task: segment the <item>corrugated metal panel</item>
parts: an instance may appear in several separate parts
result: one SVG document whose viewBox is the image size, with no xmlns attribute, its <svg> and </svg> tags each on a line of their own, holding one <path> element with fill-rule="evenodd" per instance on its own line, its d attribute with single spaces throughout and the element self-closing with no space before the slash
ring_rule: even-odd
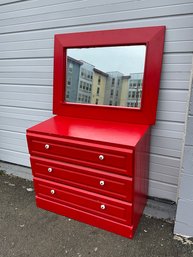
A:
<svg viewBox="0 0 193 257">
<path fill-rule="evenodd" d="M 192 63 L 193 41 L 193 0 L 165 0 L 159 1 L 149 0 L 131 1 L 103 0 L 78 0 L 74 1 L 62 0 L 48 0 L 18 1 L 4 0 L 0 6 L 0 159 L 6 161 L 29 166 L 29 159 L 25 137 L 25 129 L 51 116 L 52 104 L 53 53 L 53 38 L 56 33 L 72 32 L 145 26 L 166 25 L 167 29 L 162 72 L 157 118 L 157 122 L 152 131 L 150 167 L 150 178 L 149 195 L 158 197 L 176 200 L 176 196 L 184 131 L 190 74 Z"/>
</svg>

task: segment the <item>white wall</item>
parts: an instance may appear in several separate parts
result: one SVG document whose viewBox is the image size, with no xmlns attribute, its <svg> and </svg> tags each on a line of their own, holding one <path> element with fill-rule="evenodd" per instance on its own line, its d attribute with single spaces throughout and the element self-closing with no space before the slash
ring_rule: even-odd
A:
<svg viewBox="0 0 193 257">
<path fill-rule="evenodd" d="M 166 34 L 162 75 L 156 126 L 152 130 L 150 169 L 150 178 L 149 195 L 172 200 L 176 200 L 178 180 L 186 115 L 190 73 L 192 65 L 193 39 L 193 0 L 187 0 L 137 0 L 123 0 L 119 1 L 115 0 L 40 0 L 16 1 L 4 0 L 0 2 L 0 160 L 28 166 L 30 165 L 26 142 L 25 133 L 26 128 L 46 119 L 52 115 L 52 88 L 53 66 L 53 40 L 54 34 L 81 31 L 103 30 L 117 28 L 141 27 L 159 25 L 167 26 Z"/>
<path fill-rule="evenodd" d="M 193 79 L 192 81 L 193 75 L 193 69 L 192 72 L 192 77 L 190 82 L 192 82 L 192 89 L 190 97 L 190 102 L 187 121 L 186 130 L 186 134 L 184 148 L 184 153 L 182 161 L 182 169 L 180 175 L 179 191 L 178 200 L 177 211 L 175 225 L 174 229 L 174 233 L 193 237 L 193 221 L 192 217 L 193 211 Z"/>
</svg>

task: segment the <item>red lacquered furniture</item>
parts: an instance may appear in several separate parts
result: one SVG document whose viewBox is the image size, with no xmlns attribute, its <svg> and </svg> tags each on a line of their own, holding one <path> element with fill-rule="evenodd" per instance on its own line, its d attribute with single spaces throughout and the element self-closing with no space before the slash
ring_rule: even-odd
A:
<svg viewBox="0 0 193 257">
<path fill-rule="evenodd" d="M 136 229 L 146 203 L 148 186 L 149 145 L 150 141 L 150 128 L 155 121 L 161 68 L 165 27 L 143 28 L 90 32 L 56 35 L 55 40 L 54 69 L 54 91 L 53 108 L 55 116 L 27 130 L 27 137 L 35 189 L 37 206 L 42 208 L 127 237 L 132 238 Z M 128 45 L 137 45 L 146 45 L 146 55 L 143 85 L 142 107 L 140 109 L 134 108 L 103 106 L 69 103 L 63 101 L 65 92 L 64 86 L 66 79 L 65 75 L 66 65 L 66 48 L 81 47 Z"/>
</svg>

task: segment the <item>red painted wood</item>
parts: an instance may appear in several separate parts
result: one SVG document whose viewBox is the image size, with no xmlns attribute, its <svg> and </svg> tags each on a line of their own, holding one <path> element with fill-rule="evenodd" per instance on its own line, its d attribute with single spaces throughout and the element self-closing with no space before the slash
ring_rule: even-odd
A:
<svg viewBox="0 0 193 257">
<path fill-rule="evenodd" d="M 27 130 L 27 133 L 33 132 L 37 132 L 39 134 L 45 135 L 54 136 L 56 141 L 58 136 L 59 137 L 69 140 L 69 139 L 78 140 L 83 140 L 80 142 L 81 146 L 83 141 L 86 145 L 88 142 L 94 142 L 98 144 L 97 147 L 102 144 L 104 148 L 104 143 L 111 146 L 115 145 L 123 147 L 134 148 L 145 133 L 149 127 L 148 125 L 134 124 L 129 124 L 114 122 L 97 120 L 81 119 L 76 119 L 68 117 L 56 116 L 38 124 Z"/>
<path fill-rule="evenodd" d="M 80 144 L 75 141 L 71 142 L 61 139 L 56 140 L 54 137 L 46 136 L 37 136 L 36 134 L 28 133 L 28 142 L 31 155 L 38 156 L 51 159 L 65 162 L 74 164 L 83 165 L 86 167 L 91 167 L 100 169 L 108 171 L 114 173 L 132 175 L 133 169 L 132 170 L 133 160 L 133 151 L 126 149 L 121 149 L 117 147 L 110 147 L 105 145 L 101 146 L 100 144 L 97 148 L 97 144 L 82 144 L 82 149 Z M 104 155 L 104 160 L 99 160 L 99 155 Z M 45 149 L 45 145 L 49 144 L 49 149 Z"/>
<path fill-rule="evenodd" d="M 54 68 L 54 96 L 53 100 L 54 112 L 60 115 L 49 119 L 27 130 L 27 138 L 34 178 L 37 206 L 44 209 L 99 227 L 132 239 L 145 206 L 147 197 L 150 132 L 150 125 L 155 123 L 163 47 L 164 33 L 165 27 L 152 27 L 148 28 L 129 29 L 68 34 L 55 36 Z M 66 49 L 70 47 L 102 46 L 115 45 L 134 45 L 143 44 L 147 46 L 143 87 L 142 106 L 141 110 L 122 107 L 93 106 L 81 104 L 64 103 L 64 90 L 66 63 Z M 99 184 L 100 180 L 105 180 L 105 186 L 102 190 Z M 98 159 L 101 154 L 105 157 L 102 161 Z M 51 166 L 52 173 L 47 172 Z M 105 209 L 101 209 L 101 205 L 105 205 Z M 50 194 L 53 189 L 55 194 Z M 49 148 L 45 149 L 47 143 Z"/>
<path fill-rule="evenodd" d="M 55 201 L 65 206 L 66 210 L 62 215 L 66 215 L 72 218 L 71 213 L 71 209 L 76 207 L 70 205 L 72 200 L 67 193 L 63 193 L 64 189 L 62 185 L 67 184 L 76 191 L 80 199 L 76 195 L 73 202 L 78 204 L 86 198 L 76 190 L 81 190 L 88 193 L 93 200 L 87 202 L 90 207 L 92 201 L 93 212 L 87 209 L 87 212 L 96 215 L 100 215 L 96 210 L 95 202 L 99 201 L 95 198 L 93 198 L 93 194 L 104 201 L 105 196 L 113 202 L 117 199 L 122 199 L 122 203 L 132 205 L 131 209 L 125 208 L 120 209 L 120 205 L 114 206 L 113 212 L 117 213 L 116 217 L 112 215 L 107 217 L 107 222 L 103 219 L 98 221 L 98 226 L 117 233 L 128 237 L 132 237 L 141 216 L 145 203 L 145 192 L 143 196 L 138 188 L 147 188 L 147 177 L 145 165 L 148 159 L 148 153 L 144 151 L 150 142 L 145 139 L 150 127 L 146 125 L 128 124 L 100 121 L 95 121 L 62 117 L 54 117 L 27 130 L 27 136 L 29 149 L 31 156 L 33 173 L 35 180 L 40 179 L 43 186 L 36 186 L 35 190 L 39 200 L 44 205 L 48 200 L 52 207 L 46 206 L 45 209 L 52 210 Z M 115 221 L 119 223 L 124 223 L 123 217 L 127 213 L 131 219 L 128 225 L 129 236 L 125 230 L 125 226 L 118 225 L 117 232 L 108 225 Z M 51 184 L 55 190 L 63 191 L 57 199 L 47 194 L 51 189 L 50 185 L 51 181 L 58 183 Z M 108 187 L 106 190 L 101 190 L 98 183 L 100 179 L 106 180 Z M 102 153 L 105 157 L 105 163 L 101 163 L 97 156 Z M 54 171 L 54 176 L 47 173 L 47 168 L 51 165 Z M 49 144 L 50 148 L 45 150 L 45 144 Z M 64 198 L 70 201 L 64 203 Z M 93 224 L 88 220 L 86 223 Z M 53 211 L 60 213 L 57 209 Z M 77 217 L 78 220 L 84 220 L 84 218 L 80 219 Z M 121 232 L 120 227 L 124 230 Z M 127 177 L 128 175 L 134 178 Z M 85 213 L 85 208 L 82 212 Z M 118 175 L 123 174 L 124 176 Z"/>
<path fill-rule="evenodd" d="M 129 226 L 121 223 L 116 222 L 113 220 L 102 217 L 101 216 L 92 214 L 88 212 L 85 212 L 79 209 L 73 208 L 67 205 L 65 205 L 58 203 L 36 196 L 36 203 L 38 207 L 67 217 L 89 224 L 106 230 L 123 236 L 128 238 L 132 238 L 133 236 L 133 226 Z"/>
<path fill-rule="evenodd" d="M 54 142 L 54 138 L 48 137 L 45 139 L 40 140 L 35 137 L 33 139 L 32 136 L 29 140 L 31 147 L 31 153 L 32 155 L 48 157 L 52 159 L 57 159 L 72 163 L 79 164 L 83 164 L 86 166 L 90 166 L 102 168 L 109 170 L 114 169 L 117 171 L 120 170 L 120 173 L 126 173 L 128 169 L 132 172 L 132 156 L 131 151 L 121 151 L 109 149 L 105 149 L 93 147 L 89 147 L 82 145 L 82 147 L 75 144 L 63 144 L 63 142 Z M 49 149 L 45 149 L 45 144 L 49 144 Z M 99 157 L 101 155 L 105 158 L 102 160 L 100 160 Z"/>
<path fill-rule="evenodd" d="M 165 26 L 159 26 L 157 27 L 136 28 L 130 29 L 111 30 L 103 31 L 87 32 L 63 34 L 55 36 L 54 59 L 54 81 L 53 104 L 53 113 L 59 115 L 80 118 L 86 118 L 112 121 L 141 124 L 155 124 L 157 105 L 161 70 L 164 41 Z M 68 48 L 72 48 L 110 46 L 121 46 L 125 45 L 146 45 L 146 54 L 144 75 L 143 82 L 142 109 L 134 108 L 90 105 L 64 102 L 66 79 L 66 54 Z"/>
<path fill-rule="evenodd" d="M 38 178 L 34 178 L 34 184 L 36 192 L 36 195 L 42 198 L 65 205 L 67 205 L 70 207 L 100 216 L 109 219 L 119 222 L 124 224 L 131 225 L 132 221 L 132 204 L 122 201 L 90 192 L 77 188 L 72 187 L 54 182 L 52 182 Z M 101 209 L 101 205 L 105 205 L 105 209 Z M 54 190 L 54 194 L 51 193 L 51 190 Z"/>
<path fill-rule="evenodd" d="M 37 195 L 37 204 L 41 207 L 85 222 L 131 238 L 136 230 L 146 202 L 148 179 L 147 181 L 149 148 L 149 127 L 141 125 L 131 125 L 129 134 L 123 133 L 122 139 L 134 135 L 135 139 L 132 146 L 132 151 L 128 146 L 117 144 L 110 144 L 110 140 L 102 144 L 97 138 L 100 134 L 103 139 L 102 132 L 107 130 L 99 130 L 96 125 L 95 141 L 82 138 L 76 139 L 71 135 L 73 137 L 64 136 L 65 126 L 63 122 L 62 134 L 54 134 L 61 130 L 56 128 L 61 126 L 61 120 L 66 120 L 65 116 L 58 119 L 55 117 L 46 122 L 29 129 L 27 135 L 35 184 L 35 191 Z M 90 214 L 101 217 L 100 210 L 98 210 L 98 203 L 111 205 L 110 212 L 103 215 L 102 218 L 96 218 L 98 224 L 93 224 L 91 220 L 85 221 Z M 104 165 L 100 165 L 99 159 L 92 159 L 94 155 L 98 156 L 102 152 L 106 157 L 110 154 L 112 158 Z M 98 183 L 100 179 L 104 180 L 108 183 L 108 187 L 105 192 L 101 190 Z M 125 164 L 123 160 L 120 163 L 117 158 L 120 156 L 124 156 L 128 158 L 130 166 Z M 127 224 L 129 233 L 123 225 L 116 225 L 117 229 L 111 227 L 112 222 L 115 222 Z M 80 212 L 85 213 L 85 217 L 74 217 L 74 213 Z M 50 194 L 51 189 L 57 190 L 57 197 Z M 116 126 L 111 129 L 108 126 L 108 133 L 112 135 Z M 90 129 L 86 122 L 83 135 L 88 134 L 86 128 Z M 54 174 L 48 174 L 47 168 L 51 166 Z M 49 126 L 49 131 L 46 130 L 50 121 L 53 122 L 54 119 L 55 125 Z M 44 148 L 45 144 L 50 144 L 49 150 Z M 77 124 L 75 119 L 70 119 L 71 123 Z M 83 210 L 75 206 L 77 204 L 83 206 Z M 125 176 L 117 175 L 121 171 Z M 126 218 L 129 214 L 129 224 Z M 84 157 L 85 150 L 88 158 Z M 65 208 L 61 212 L 61 205 Z M 78 210 L 72 211 L 72 207 L 74 209 L 78 208 Z M 76 152 L 71 153 L 71 148 Z M 52 210 L 54 205 L 57 210 Z M 49 154 L 45 152 L 52 150 Z M 101 124 L 98 120 L 96 124 Z M 107 123 L 102 123 L 102 127 Z M 94 164 L 95 169 L 91 168 Z M 69 119 L 67 123 L 69 127 Z M 134 178 L 127 177 L 129 175 Z M 69 159 L 72 159 L 70 164 Z M 71 199 L 71 194 L 74 195 Z M 121 199 L 122 201 L 116 199 Z"/>
<path fill-rule="evenodd" d="M 138 225 L 147 201 L 148 189 L 149 166 L 150 137 L 150 128 L 142 138 L 139 144 L 136 146 L 134 160 L 134 172 L 133 177 L 134 175 L 133 202 L 133 228 L 134 232 L 136 230 Z"/>
<path fill-rule="evenodd" d="M 133 179 L 128 177 L 122 176 L 116 174 L 112 175 L 107 173 L 103 171 L 100 171 L 86 167 L 64 163 L 60 162 L 37 157 L 31 156 L 31 163 L 33 174 L 33 176 L 68 185 L 94 192 L 98 193 L 119 199 L 126 200 L 131 202 L 133 198 Z M 99 184 L 102 181 L 104 181 L 104 185 Z M 52 170 L 50 173 L 48 170 L 50 167 Z"/>
</svg>

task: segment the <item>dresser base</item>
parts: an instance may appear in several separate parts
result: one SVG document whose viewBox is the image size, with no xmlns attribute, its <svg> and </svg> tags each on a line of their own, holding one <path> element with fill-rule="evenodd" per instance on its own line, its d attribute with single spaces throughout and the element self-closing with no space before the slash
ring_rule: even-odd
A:
<svg viewBox="0 0 193 257">
<path fill-rule="evenodd" d="M 129 124 L 81 119 L 77 119 L 66 117 L 56 116 L 27 130 L 27 136 L 34 180 L 37 206 L 41 208 L 94 226 L 120 235 L 129 238 L 133 238 L 136 229 L 138 225 L 146 203 L 148 186 L 149 155 L 150 125 L 145 125 Z"/>
</svg>

